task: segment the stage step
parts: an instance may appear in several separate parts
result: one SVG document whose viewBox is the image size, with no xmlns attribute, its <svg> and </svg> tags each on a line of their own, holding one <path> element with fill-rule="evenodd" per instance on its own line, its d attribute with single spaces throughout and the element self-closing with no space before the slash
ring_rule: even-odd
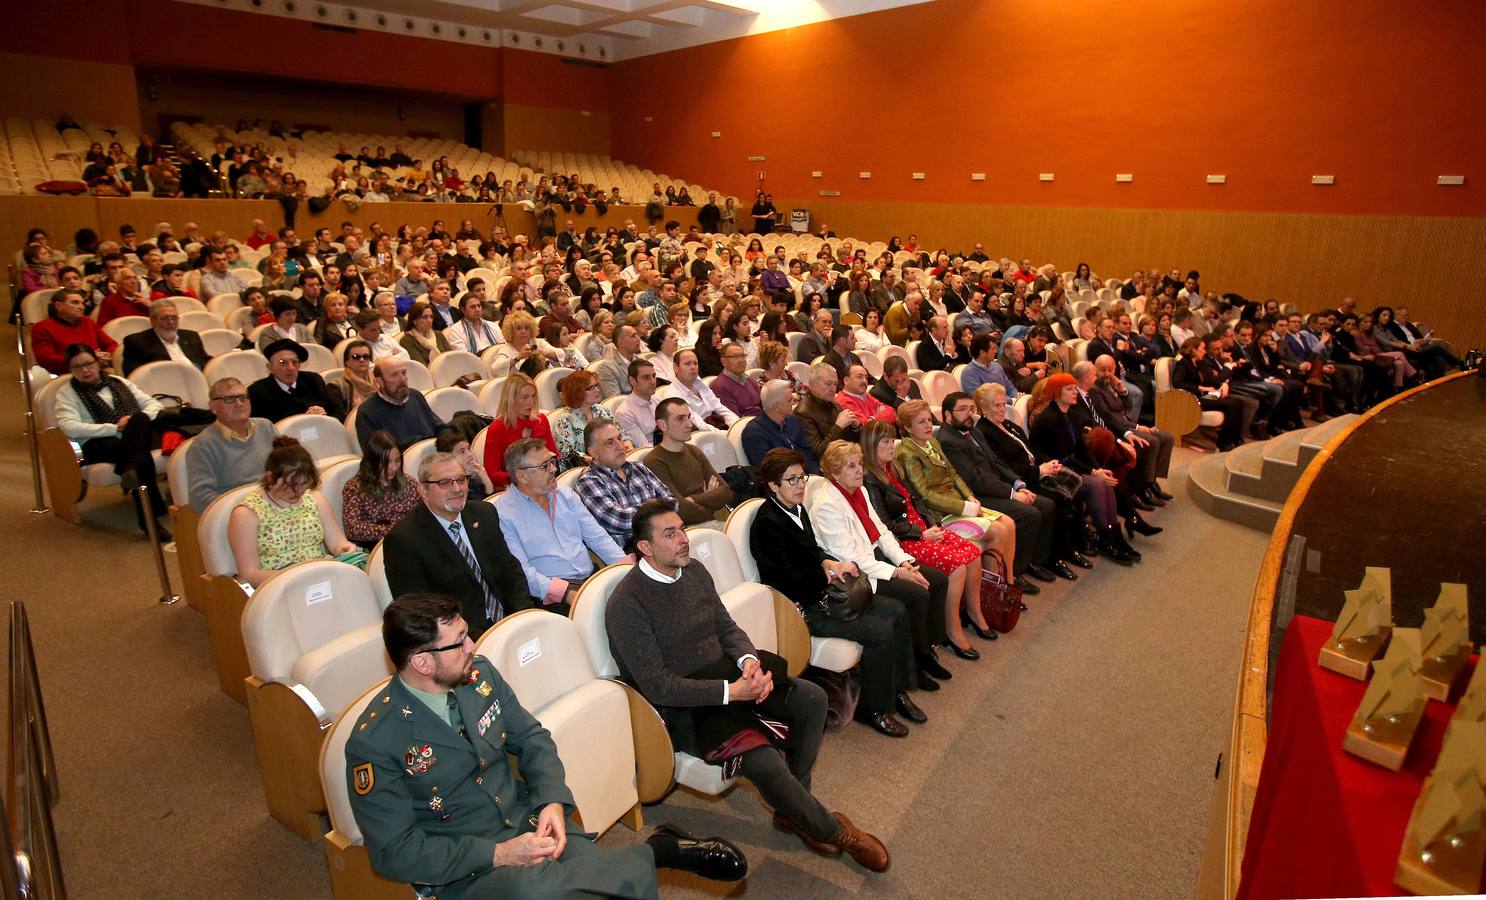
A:
<svg viewBox="0 0 1486 900">
<path fill-rule="evenodd" d="M 1247 443 L 1231 451 L 1207 457 L 1189 466 L 1189 492 L 1199 507 L 1212 514 L 1262 531 L 1274 528 L 1280 510 L 1305 468 L 1324 446 L 1357 416 L 1345 415 L 1313 427 L 1289 432 L 1267 441 Z"/>
<path fill-rule="evenodd" d="M 1188 491 L 1197 506 L 1210 514 L 1262 531 L 1272 530 L 1277 522 L 1282 503 L 1239 493 L 1228 488 L 1229 471 L 1226 458 L 1230 454 L 1216 454 L 1192 463 L 1188 469 Z"/>
</svg>

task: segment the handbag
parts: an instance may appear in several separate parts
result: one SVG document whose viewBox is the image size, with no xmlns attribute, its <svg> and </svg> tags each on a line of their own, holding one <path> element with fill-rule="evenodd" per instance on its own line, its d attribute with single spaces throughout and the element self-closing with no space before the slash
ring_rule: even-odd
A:
<svg viewBox="0 0 1486 900">
<path fill-rule="evenodd" d="M 829 581 L 817 603 L 819 610 L 832 619 L 839 621 L 853 621 L 860 617 L 871 602 L 872 594 L 870 583 L 864 574 L 859 573 L 852 576 L 846 576 L 842 579 Z"/>
<path fill-rule="evenodd" d="M 1010 578 L 1004 557 L 995 549 L 987 549 L 982 556 L 991 556 L 995 560 L 994 572 L 991 566 L 983 566 L 980 593 L 980 600 L 982 615 L 991 628 L 997 632 L 1006 633 L 1014 629 L 1019 619 L 1021 607 L 1022 592 Z"/>
<path fill-rule="evenodd" d="M 1063 502 L 1071 502 L 1081 484 L 1082 478 L 1077 473 L 1065 468 L 1056 473 L 1040 475 L 1039 481 L 1042 486 L 1058 496 Z"/>
</svg>

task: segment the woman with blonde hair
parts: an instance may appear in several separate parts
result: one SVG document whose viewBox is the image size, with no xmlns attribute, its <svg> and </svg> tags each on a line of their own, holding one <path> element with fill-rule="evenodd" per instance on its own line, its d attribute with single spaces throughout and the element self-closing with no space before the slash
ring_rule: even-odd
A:
<svg viewBox="0 0 1486 900">
<path fill-rule="evenodd" d="M 512 482 L 504 464 L 505 450 L 515 441 L 526 438 L 538 438 L 556 455 L 558 451 L 547 418 L 536 406 L 536 386 L 532 378 L 519 372 L 507 376 L 501 386 L 494 422 L 487 428 L 484 455 L 485 470 L 494 486 L 500 491 Z"/>
<path fill-rule="evenodd" d="M 863 487 L 874 511 L 898 541 L 901 547 L 917 561 L 945 573 L 948 579 L 944 616 L 947 646 L 961 659 L 978 660 L 980 655 L 970 644 L 961 627 L 961 618 L 978 612 L 981 578 L 981 547 L 940 526 L 943 517 L 927 507 L 913 490 L 905 484 L 901 469 L 895 460 L 896 429 L 894 425 L 875 419 L 863 424 L 860 442 L 865 472 Z"/>
<path fill-rule="evenodd" d="M 520 371 L 527 361 L 541 356 L 544 361 L 537 371 L 549 364 L 556 364 L 560 359 L 560 352 L 538 337 L 536 321 L 528 312 L 514 311 L 505 316 L 501 324 L 501 331 L 506 341 L 498 347 L 491 361 L 491 373 L 494 378 Z"/>
<path fill-rule="evenodd" d="M 944 615 L 948 578 L 936 568 L 920 568 L 874 511 L 862 486 L 864 477 L 861 447 L 844 439 L 830 442 L 821 457 L 821 468 L 828 481 L 810 498 L 808 509 L 818 545 L 832 558 L 853 564 L 868 579 L 872 592 L 899 601 L 906 610 L 919 671 L 919 688 L 935 691 L 934 679 L 949 680 L 953 675 L 941 665 L 933 647 L 945 640 Z"/>
</svg>

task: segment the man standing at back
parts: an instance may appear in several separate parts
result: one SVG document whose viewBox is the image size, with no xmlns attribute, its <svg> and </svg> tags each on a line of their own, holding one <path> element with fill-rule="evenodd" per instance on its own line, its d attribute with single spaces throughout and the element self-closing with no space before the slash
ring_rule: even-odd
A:
<svg viewBox="0 0 1486 900">
<path fill-rule="evenodd" d="M 691 563 L 688 538 L 679 514 L 663 501 L 646 502 L 633 518 L 634 540 L 641 560 L 619 584 L 609 599 L 605 623 L 610 645 L 623 677 L 659 710 L 677 748 L 720 764 L 726 774 L 747 777 L 774 812 L 774 827 L 796 834 L 812 849 L 831 856 L 844 851 L 870 872 L 888 869 L 889 853 L 878 839 L 856 828 L 844 814 L 830 812 L 810 791 L 811 775 L 821 743 L 826 710 L 825 692 L 813 683 L 788 677 L 786 660 L 756 647 L 729 615 L 705 566 Z"/>
<path fill-rule="evenodd" d="M 490 659 L 476 655 L 469 628 L 452 597 L 430 593 L 400 595 L 384 613 L 383 640 L 397 673 L 365 710 L 345 746 L 348 794 L 356 822 L 365 838 L 372 867 L 382 877 L 413 884 L 421 898 L 527 898 L 586 895 L 651 900 L 658 897 L 656 867 L 682 868 L 718 880 L 738 880 L 746 874 L 746 861 L 736 847 L 717 838 L 698 840 L 668 825 L 660 826 L 644 845 L 598 849 L 569 818 L 576 805 L 552 736 L 521 704 Z M 520 759 L 520 780 L 508 754 Z"/>
</svg>

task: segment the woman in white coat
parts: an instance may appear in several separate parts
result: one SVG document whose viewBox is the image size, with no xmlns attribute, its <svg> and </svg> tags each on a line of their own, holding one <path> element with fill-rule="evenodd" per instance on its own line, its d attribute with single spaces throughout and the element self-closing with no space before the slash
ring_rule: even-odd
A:
<svg viewBox="0 0 1486 900">
<path fill-rule="evenodd" d="M 877 515 L 862 488 L 864 477 L 860 445 L 839 439 L 828 444 L 820 462 L 827 481 L 815 489 L 807 505 L 818 545 L 836 560 L 854 562 L 870 582 L 873 592 L 900 601 L 907 611 L 916 656 L 920 667 L 920 684 L 928 690 L 933 678 L 948 680 L 952 674 L 940 664 L 933 647 L 945 640 L 944 613 L 948 583 L 945 573 L 931 567 L 920 568 Z"/>
</svg>

